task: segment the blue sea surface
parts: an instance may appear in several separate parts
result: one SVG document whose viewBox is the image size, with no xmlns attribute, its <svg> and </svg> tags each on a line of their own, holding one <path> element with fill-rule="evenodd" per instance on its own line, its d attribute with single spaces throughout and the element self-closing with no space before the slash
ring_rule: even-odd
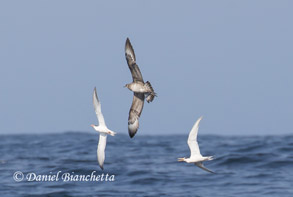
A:
<svg viewBox="0 0 293 197">
<path fill-rule="evenodd" d="M 192 164 L 177 162 L 177 157 L 189 157 L 189 149 L 187 143 L 187 135 L 174 135 L 148 136 L 138 133 L 132 140 L 126 135 L 119 134 L 114 137 L 109 136 L 106 151 L 106 158 L 103 172 L 98 165 L 96 152 L 98 140 L 98 134 L 68 132 L 60 134 L 28 135 L 2 135 L 0 142 L 0 196 L 115 196 L 226 196 L 293 196 L 293 135 L 281 136 L 229 136 L 199 135 L 198 140 L 202 155 L 207 156 L 214 156 L 215 160 L 205 162 L 206 167 L 216 172 L 216 174 L 209 173 Z M 56 175 L 59 171 L 59 181 L 28 181 L 27 177 L 30 172 L 36 175 Z M 93 174 L 100 177 L 98 181 L 75 180 L 67 181 L 61 179 L 66 173 L 76 177 L 83 175 L 89 177 Z M 14 180 L 15 171 L 21 171 L 24 175 L 22 181 L 18 182 Z M 20 179 L 22 175 L 18 174 L 16 178 Z M 104 179 L 108 173 L 108 181 Z M 100 180 L 103 173 L 104 181 Z"/>
</svg>

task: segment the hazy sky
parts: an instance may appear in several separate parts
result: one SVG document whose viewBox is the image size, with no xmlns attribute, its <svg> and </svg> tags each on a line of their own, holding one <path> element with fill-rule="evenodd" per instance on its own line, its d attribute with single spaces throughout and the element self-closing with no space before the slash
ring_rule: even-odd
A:
<svg viewBox="0 0 293 197">
<path fill-rule="evenodd" d="M 96 85 L 106 122 L 109 128 L 120 133 L 128 133 L 127 127 L 128 113 L 134 94 L 122 86 L 133 81 L 124 56 L 125 39 L 129 37 L 134 48 L 138 64 L 145 80 L 150 81 L 158 95 L 151 104 L 146 103 L 140 119 L 140 128 L 137 135 L 179 133 L 187 135 L 197 118 L 203 115 L 199 134 L 231 134 L 235 135 L 258 134 L 256 135 L 293 133 L 293 21 L 293 1 L 258 1 L 169 1 L 72 1 L 7 1 L 0 1 L 0 134 L 15 133 L 40 133 L 74 131 L 95 132 L 89 125 L 97 122 L 92 103 L 92 90 Z"/>
</svg>

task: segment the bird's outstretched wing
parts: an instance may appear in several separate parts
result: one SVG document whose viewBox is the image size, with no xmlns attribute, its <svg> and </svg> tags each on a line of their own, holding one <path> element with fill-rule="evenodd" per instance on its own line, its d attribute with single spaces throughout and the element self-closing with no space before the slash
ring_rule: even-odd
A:
<svg viewBox="0 0 293 197">
<path fill-rule="evenodd" d="M 190 153 L 190 157 L 192 157 L 196 155 L 201 155 L 200 152 L 199 145 L 198 147 L 197 137 L 199 126 L 200 120 L 201 122 L 202 117 L 200 117 L 195 123 L 189 134 L 189 136 L 187 142 L 190 149 L 191 155 Z"/>
<path fill-rule="evenodd" d="M 212 171 L 205 167 L 202 162 L 196 162 L 195 165 L 204 170 L 208 172 L 213 173 L 215 174 L 216 173 Z"/>
<path fill-rule="evenodd" d="M 99 125 L 103 125 L 106 126 L 105 121 L 103 115 L 101 111 L 101 105 L 98 98 L 97 94 L 96 87 L 94 88 L 93 97 L 93 103 L 95 111 L 96 114 L 98 119 Z"/>
<path fill-rule="evenodd" d="M 99 165 L 102 170 L 103 170 L 103 166 L 105 158 L 105 150 L 106 146 L 107 134 L 103 133 L 100 133 L 98 146 L 97 149 L 97 156 Z"/>
<path fill-rule="evenodd" d="M 127 38 L 125 46 L 125 55 L 129 69 L 130 69 L 133 80 L 133 82 L 139 82 L 137 81 L 144 82 L 143 79 L 142 75 L 138 66 L 136 63 L 136 59 L 134 51 L 129 39 L 130 38 Z"/>
<path fill-rule="evenodd" d="M 128 124 L 128 126 L 129 135 L 132 139 L 136 133 L 139 127 L 139 118 L 142 112 L 144 104 L 144 93 L 134 93 L 133 100 L 129 113 Z"/>
</svg>

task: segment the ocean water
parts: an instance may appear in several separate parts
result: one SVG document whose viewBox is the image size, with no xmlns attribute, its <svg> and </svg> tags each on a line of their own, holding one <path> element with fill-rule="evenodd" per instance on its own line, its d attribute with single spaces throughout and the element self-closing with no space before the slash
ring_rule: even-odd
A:
<svg viewBox="0 0 293 197">
<path fill-rule="evenodd" d="M 29 135 L 0 135 L 0 196 L 111 196 L 233 196 L 293 196 L 293 135 L 281 136 L 249 136 L 243 137 L 204 135 L 198 136 L 201 153 L 206 156 L 214 155 L 215 160 L 205 162 L 205 166 L 217 173 L 211 174 L 194 165 L 176 161 L 178 157 L 189 157 L 189 150 L 186 135 L 144 136 L 139 133 L 132 140 L 126 135 L 119 134 L 114 137 L 109 136 L 106 151 L 106 158 L 103 171 L 98 167 L 96 152 L 98 140 L 98 134 L 80 133 L 68 133 L 59 134 Z M 19 172 L 15 174 L 16 170 L 23 173 L 23 177 Z M 68 181 L 65 177 L 73 177 Z M 78 178 L 84 176 L 84 180 Z"/>
</svg>

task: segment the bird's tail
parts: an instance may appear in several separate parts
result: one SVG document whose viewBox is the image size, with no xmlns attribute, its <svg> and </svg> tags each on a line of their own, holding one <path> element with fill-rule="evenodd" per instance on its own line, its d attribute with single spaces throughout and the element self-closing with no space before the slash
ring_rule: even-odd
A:
<svg viewBox="0 0 293 197">
<path fill-rule="evenodd" d="M 150 82 L 148 81 L 147 80 L 146 85 L 151 91 L 147 97 L 146 99 L 148 103 L 153 101 L 154 97 L 158 95 L 154 92 L 154 90 Z"/>
<path fill-rule="evenodd" d="M 206 157 L 205 161 L 209 161 L 214 159 L 213 156 L 210 156 Z"/>
<path fill-rule="evenodd" d="M 108 134 L 112 136 L 115 136 L 117 133 L 113 131 L 109 131 L 109 133 Z"/>
</svg>

